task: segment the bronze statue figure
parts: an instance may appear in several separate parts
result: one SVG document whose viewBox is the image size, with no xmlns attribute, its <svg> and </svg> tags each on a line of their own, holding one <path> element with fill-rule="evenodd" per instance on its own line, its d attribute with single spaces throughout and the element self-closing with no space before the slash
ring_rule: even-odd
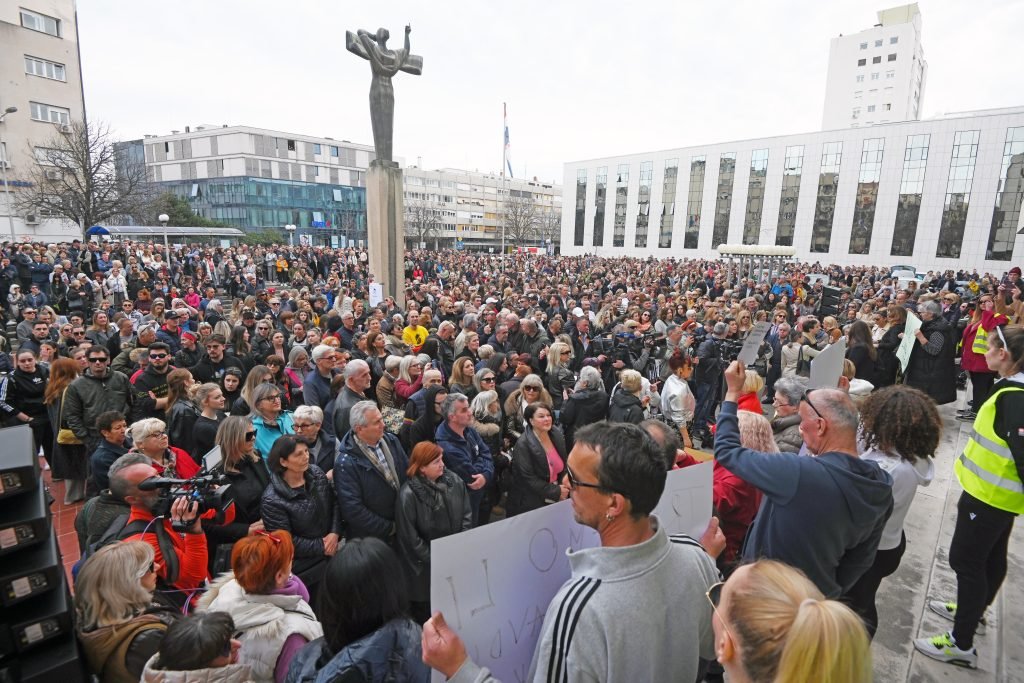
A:
<svg viewBox="0 0 1024 683">
<path fill-rule="evenodd" d="M 391 78 L 400 71 L 416 75 L 422 74 L 423 58 L 410 53 L 409 35 L 412 27 L 407 25 L 405 30 L 405 40 L 403 49 L 393 50 L 387 48 L 386 43 L 391 34 L 384 28 L 379 28 L 375 35 L 361 29 L 355 34 L 346 31 L 346 44 L 347 50 L 369 61 L 373 76 L 369 96 L 372 128 L 377 161 L 390 166 L 393 162 L 394 91 Z"/>
</svg>

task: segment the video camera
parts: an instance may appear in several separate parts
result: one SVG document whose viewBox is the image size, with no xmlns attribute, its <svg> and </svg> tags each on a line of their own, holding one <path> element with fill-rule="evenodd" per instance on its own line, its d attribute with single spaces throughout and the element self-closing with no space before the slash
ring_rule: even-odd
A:
<svg viewBox="0 0 1024 683">
<path fill-rule="evenodd" d="M 726 367 L 728 364 L 737 359 L 740 352 L 743 346 L 743 340 L 726 339 L 716 340 L 719 348 L 720 359 Z"/>
<path fill-rule="evenodd" d="M 216 471 L 221 467 L 220 447 L 216 447 L 204 456 L 202 469 L 189 479 L 176 479 L 160 477 L 152 477 L 144 480 L 137 485 L 140 491 L 160 490 L 159 500 L 153 510 L 154 517 L 169 517 L 172 503 L 178 498 L 185 497 L 189 503 L 198 503 L 197 515 L 201 515 L 212 510 L 216 513 L 209 521 L 215 524 L 223 524 L 226 518 L 226 512 L 233 502 L 226 494 L 230 487 L 226 476 Z M 180 522 L 172 522 L 172 528 L 178 532 L 186 532 L 190 524 Z"/>
</svg>

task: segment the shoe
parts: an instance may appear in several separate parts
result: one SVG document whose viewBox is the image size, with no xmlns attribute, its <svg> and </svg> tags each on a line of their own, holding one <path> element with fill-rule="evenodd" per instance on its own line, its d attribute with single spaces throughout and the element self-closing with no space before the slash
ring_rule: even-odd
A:
<svg viewBox="0 0 1024 683">
<path fill-rule="evenodd" d="M 931 600 L 927 602 L 929 610 L 951 621 L 955 620 L 957 605 L 955 602 L 946 602 L 939 600 Z M 977 626 L 975 631 L 976 635 L 985 635 L 987 623 L 983 616 Z"/>
<path fill-rule="evenodd" d="M 973 412 L 968 412 L 961 415 L 959 415 L 955 418 L 959 421 L 965 422 L 969 422 L 973 423 L 978 415 Z"/>
<path fill-rule="evenodd" d="M 962 650 L 958 648 L 950 633 L 948 632 L 937 636 L 917 639 L 914 640 L 914 647 L 924 655 L 941 662 L 948 663 L 973 669 L 977 669 L 977 652 L 975 647 L 970 650 Z"/>
</svg>

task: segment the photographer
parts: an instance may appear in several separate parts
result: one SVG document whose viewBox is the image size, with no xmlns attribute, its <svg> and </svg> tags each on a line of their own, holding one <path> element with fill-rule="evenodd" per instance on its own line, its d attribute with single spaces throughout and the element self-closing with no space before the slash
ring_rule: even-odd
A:
<svg viewBox="0 0 1024 683">
<path fill-rule="evenodd" d="M 168 512 L 166 495 L 160 489 L 142 490 L 139 485 L 160 475 L 151 464 L 135 464 L 122 470 L 123 480 L 129 484 L 124 499 L 130 506 L 128 522 L 119 536 L 120 540 L 142 540 L 153 547 L 155 561 L 158 565 L 157 596 L 179 607 L 185 607 L 206 584 L 208 554 L 206 537 L 203 532 L 198 501 L 189 502 L 187 496 L 178 496 L 171 503 Z M 184 529 L 184 533 L 178 533 L 172 524 Z"/>
</svg>

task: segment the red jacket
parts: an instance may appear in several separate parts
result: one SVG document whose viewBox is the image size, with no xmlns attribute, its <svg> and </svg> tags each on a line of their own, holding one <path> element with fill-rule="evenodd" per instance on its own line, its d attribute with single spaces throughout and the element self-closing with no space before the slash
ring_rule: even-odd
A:
<svg viewBox="0 0 1024 683">
<path fill-rule="evenodd" d="M 759 399 L 756 393 L 748 393 L 740 396 L 737 403 L 737 410 L 744 410 L 762 415 L 763 415 L 763 409 Z"/>
<path fill-rule="evenodd" d="M 726 547 L 719 559 L 729 564 L 733 562 L 741 549 L 748 528 L 751 524 L 760 506 L 762 494 L 758 489 L 727 470 L 716 462 L 714 466 L 713 481 L 713 504 L 718 513 L 721 528 L 726 538 Z"/>
<path fill-rule="evenodd" d="M 174 588 L 185 591 L 197 590 L 203 587 L 208 577 L 207 567 L 208 559 L 207 541 L 205 534 L 182 534 L 173 530 L 169 519 L 153 522 L 163 525 L 173 544 L 178 560 L 179 567 L 178 580 L 172 584 Z M 157 537 L 154 533 L 132 535 L 127 540 L 140 540 L 152 546 L 154 550 L 154 561 L 160 565 L 159 575 L 166 581 L 167 564 L 164 560 Z M 144 508 L 133 506 L 128 521 L 128 525 L 137 520 L 151 521 L 155 518 Z"/>
<path fill-rule="evenodd" d="M 974 353 L 972 348 L 979 327 L 983 328 L 986 332 L 992 334 L 996 326 L 1007 324 L 1008 320 L 1006 316 L 988 311 L 982 311 L 982 319 L 975 323 L 971 323 L 966 327 L 962 336 L 962 347 L 961 368 L 969 372 L 991 372 L 983 355 Z"/>
</svg>

